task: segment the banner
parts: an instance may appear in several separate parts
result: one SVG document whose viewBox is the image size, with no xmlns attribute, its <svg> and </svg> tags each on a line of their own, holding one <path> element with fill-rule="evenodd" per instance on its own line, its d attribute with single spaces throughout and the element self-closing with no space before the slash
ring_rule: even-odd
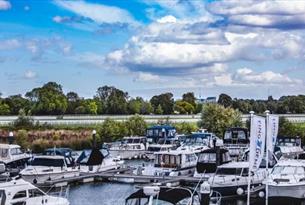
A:
<svg viewBox="0 0 305 205">
<path fill-rule="evenodd" d="M 268 145 L 267 149 L 271 152 L 273 153 L 277 138 L 279 125 L 279 117 L 275 115 L 271 115 L 267 116 L 269 117 L 267 121 L 267 147 Z"/>
<path fill-rule="evenodd" d="M 266 128 L 266 120 L 264 117 L 256 116 L 254 115 L 251 120 L 250 135 L 250 143 L 249 162 L 249 167 L 251 171 L 254 171 L 258 169 L 262 160 L 264 153 L 265 148 Z"/>
</svg>

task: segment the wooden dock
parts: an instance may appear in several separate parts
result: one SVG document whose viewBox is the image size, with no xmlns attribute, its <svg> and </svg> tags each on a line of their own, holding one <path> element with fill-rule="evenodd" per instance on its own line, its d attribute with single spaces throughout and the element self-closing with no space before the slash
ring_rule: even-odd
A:
<svg viewBox="0 0 305 205">
<path fill-rule="evenodd" d="M 136 175 L 132 173 L 133 168 L 128 167 L 124 168 L 113 170 L 96 173 L 92 173 L 82 174 L 80 176 L 64 178 L 52 180 L 48 181 L 43 184 L 38 184 L 38 186 L 53 186 L 57 187 L 61 186 L 65 186 L 69 184 L 78 184 L 91 182 L 102 181 L 124 183 L 159 183 L 164 185 L 170 183 L 175 183 L 196 184 L 200 181 L 205 179 L 196 178 L 190 175 L 188 176 L 160 176 L 140 175 Z"/>
</svg>

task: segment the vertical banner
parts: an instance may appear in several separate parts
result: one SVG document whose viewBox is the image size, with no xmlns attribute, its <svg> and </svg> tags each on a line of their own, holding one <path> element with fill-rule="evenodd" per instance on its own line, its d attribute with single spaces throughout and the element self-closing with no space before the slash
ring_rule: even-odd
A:
<svg viewBox="0 0 305 205">
<path fill-rule="evenodd" d="M 267 139 L 265 140 L 269 141 L 267 143 L 267 149 L 271 152 L 273 153 L 277 138 L 279 125 L 279 117 L 275 115 L 269 115 L 267 121 Z"/>
<path fill-rule="evenodd" d="M 254 115 L 251 120 L 250 134 L 250 138 L 249 167 L 250 170 L 253 171 L 257 170 L 259 167 L 263 157 L 265 149 L 266 129 L 266 120 L 264 117 L 256 116 Z"/>
</svg>

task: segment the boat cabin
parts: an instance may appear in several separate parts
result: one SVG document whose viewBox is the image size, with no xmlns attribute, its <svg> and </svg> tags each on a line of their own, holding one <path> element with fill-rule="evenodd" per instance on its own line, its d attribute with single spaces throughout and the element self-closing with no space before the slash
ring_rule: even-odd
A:
<svg viewBox="0 0 305 205">
<path fill-rule="evenodd" d="M 218 167 L 215 174 L 217 176 L 233 175 L 238 176 L 248 176 L 249 168 L 249 163 L 247 162 L 232 162 L 230 163 L 224 164 Z"/>
<path fill-rule="evenodd" d="M 196 168 L 198 173 L 214 173 L 219 165 L 220 165 L 231 162 L 231 158 L 228 150 L 224 148 L 215 147 L 217 148 L 212 148 L 205 150 L 198 154 L 198 159 Z"/>
<path fill-rule="evenodd" d="M 158 142 L 160 139 L 173 138 L 176 136 L 176 128 L 172 126 L 168 125 L 154 125 L 156 126 L 149 127 L 146 131 L 146 135 L 148 142 L 153 143 L 158 143 Z"/>
<path fill-rule="evenodd" d="M 171 150 L 173 151 L 163 152 L 159 152 L 155 153 L 155 157 L 154 164 L 155 167 L 169 168 L 182 169 L 180 168 L 195 166 L 198 158 L 195 153 L 186 151 L 181 151 Z"/>
<path fill-rule="evenodd" d="M 30 161 L 30 165 L 35 167 L 36 166 L 53 167 L 59 167 L 63 168 L 66 167 L 73 166 L 70 161 L 67 160 L 69 159 L 62 156 L 36 156 Z"/>
<path fill-rule="evenodd" d="M 4 162 L 7 168 L 17 168 L 24 167 L 30 157 L 30 155 L 26 154 L 21 151 L 21 147 L 19 145 L 11 144 L 0 144 L 0 161 Z"/>
<path fill-rule="evenodd" d="M 236 127 L 232 128 L 227 128 L 224 134 L 224 138 L 223 140 L 224 144 L 248 144 L 249 142 L 249 138 L 248 129 L 244 128 Z"/>
</svg>

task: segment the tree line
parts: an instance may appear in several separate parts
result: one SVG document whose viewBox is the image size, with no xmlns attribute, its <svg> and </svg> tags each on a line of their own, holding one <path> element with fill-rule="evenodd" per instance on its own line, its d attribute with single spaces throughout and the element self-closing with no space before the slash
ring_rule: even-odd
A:
<svg viewBox="0 0 305 205">
<path fill-rule="evenodd" d="M 193 92 L 188 92 L 182 95 L 181 99 L 175 101 L 172 93 L 168 92 L 153 96 L 150 100 L 145 100 L 141 97 L 130 98 L 129 93 L 112 86 L 102 86 L 97 89 L 95 95 L 91 98 L 84 98 L 80 96 L 75 92 L 64 93 L 61 85 L 55 82 L 49 82 L 40 87 L 34 88 L 30 91 L 26 92 L 24 96 L 20 94 L 3 98 L 0 94 L 0 115 L 18 115 L 21 109 L 29 115 L 53 115 L 76 114 L 88 114 L 92 115 L 101 114 L 161 114 L 196 114 L 202 112 L 202 103 L 197 103 L 197 100 Z M 289 113 L 305 113 L 305 95 L 291 96 L 283 96 L 277 100 L 270 97 L 266 100 L 242 99 L 232 98 L 226 94 L 221 94 L 217 103 L 226 107 L 230 107 L 238 110 L 242 113 L 247 113 L 252 110 L 258 113 L 262 113 L 267 109 L 274 113 L 284 114 Z"/>
</svg>

